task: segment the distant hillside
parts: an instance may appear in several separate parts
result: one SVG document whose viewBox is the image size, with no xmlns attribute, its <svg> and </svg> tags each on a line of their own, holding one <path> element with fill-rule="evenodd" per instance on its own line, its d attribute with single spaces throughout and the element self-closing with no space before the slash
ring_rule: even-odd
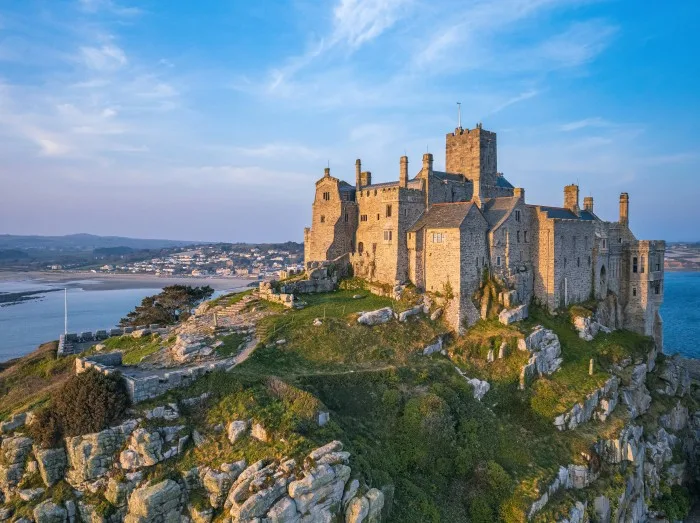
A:
<svg viewBox="0 0 700 523">
<path fill-rule="evenodd" d="M 19 250 L 13 249 L 0 249 L 0 260 L 20 260 L 29 258 L 29 255 L 25 252 Z"/>
<path fill-rule="evenodd" d="M 126 247 L 133 249 L 158 249 L 206 243 L 206 242 L 185 241 L 154 239 L 140 239 L 112 236 L 100 236 L 88 234 L 75 234 L 63 236 L 25 236 L 0 234 L 0 250 L 8 250 L 12 249 L 25 250 L 29 249 L 71 251 L 90 251 L 103 248 Z"/>
</svg>

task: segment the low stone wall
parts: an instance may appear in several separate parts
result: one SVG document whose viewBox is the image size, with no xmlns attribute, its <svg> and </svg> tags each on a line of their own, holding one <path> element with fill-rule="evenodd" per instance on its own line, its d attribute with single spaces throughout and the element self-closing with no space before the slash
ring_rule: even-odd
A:
<svg viewBox="0 0 700 523">
<path fill-rule="evenodd" d="M 232 363 L 231 359 L 222 360 L 198 365 L 170 370 L 162 369 L 161 372 L 155 371 L 151 374 L 140 371 L 135 372 L 132 367 L 122 367 L 122 352 L 113 352 L 76 359 L 75 365 L 76 373 L 82 373 L 89 369 L 94 369 L 106 375 L 113 374 L 119 372 L 124 380 L 132 403 L 136 403 L 157 397 L 172 389 L 188 386 L 198 378 L 215 370 L 229 368 Z"/>
<path fill-rule="evenodd" d="M 159 325 L 155 324 L 148 326 L 117 328 L 98 330 L 93 333 L 92 331 L 86 331 L 78 333 L 71 333 L 61 334 L 59 337 L 57 356 L 63 356 L 82 353 L 95 344 L 113 337 L 118 337 L 127 334 L 131 334 L 138 331 L 145 335 L 158 332 L 162 333 L 164 329 Z"/>
</svg>

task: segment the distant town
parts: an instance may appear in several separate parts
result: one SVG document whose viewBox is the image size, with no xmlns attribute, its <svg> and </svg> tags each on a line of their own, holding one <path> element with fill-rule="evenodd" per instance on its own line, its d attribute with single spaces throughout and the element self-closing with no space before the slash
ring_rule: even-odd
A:
<svg viewBox="0 0 700 523">
<path fill-rule="evenodd" d="M 282 272 L 297 272 L 303 268 L 303 250 L 299 244 L 291 244 L 286 248 L 279 247 L 222 245 L 217 244 L 182 248 L 165 249 L 158 255 L 151 258 L 133 261 L 126 261 L 127 255 L 105 255 L 101 257 L 108 262 L 88 270 L 94 273 L 119 274 L 142 274 L 158 276 L 227 277 L 258 279 L 278 278 Z M 54 264 L 45 267 L 54 271 L 60 271 L 81 268 Z"/>
<path fill-rule="evenodd" d="M 672 271 L 700 271 L 700 243 L 668 243 L 665 255 L 665 270 Z"/>
</svg>

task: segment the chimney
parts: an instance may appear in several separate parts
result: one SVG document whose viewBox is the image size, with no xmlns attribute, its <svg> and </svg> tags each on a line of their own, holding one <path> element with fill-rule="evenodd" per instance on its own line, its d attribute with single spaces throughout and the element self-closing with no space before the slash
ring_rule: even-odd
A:
<svg viewBox="0 0 700 523">
<path fill-rule="evenodd" d="M 578 214 L 580 210 L 579 205 L 579 188 L 577 184 L 573 184 L 565 186 L 564 191 L 564 207 L 568 209 L 577 214 Z"/>
<path fill-rule="evenodd" d="M 328 167 L 326 168 L 324 168 L 324 176 L 326 177 L 330 177 L 330 168 Z"/>
<path fill-rule="evenodd" d="M 525 199 L 525 189 L 523 188 L 514 188 L 513 195 L 515 197 L 523 201 L 524 203 Z"/>
<path fill-rule="evenodd" d="M 619 218 L 619 223 L 625 226 L 629 226 L 629 198 L 628 193 L 621 193 L 620 197 Z"/>
<path fill-rule="evenodd" d="M 588 197 L 584 197 L 583 208 L 587 211 L 591 213 L 595 212 L 594 211 L 594 202 L 593 197 L 587 196 Z"/>
<path fill-rule="evenodd" d="M 356 187 L 358 190 L 361 186 L 361 160 L 357 158 L 355 166 L 356 176 Z"/>
<path fill-rule="evenodd" d="M 402 156 L 400 159 L 400 169 L 399 186 L 405 188 L 407 187 L 408 179 L 408 160 L 407 156 Z"/>
<path fill-rule="evenodd" d="M 423 164 L 422 173 L 425 178 L 427 175 L 432 173 L 433 169 L 433 155 L 430 153 L 425 153 L 423 156 Z"/>
<path fill-rule="evenodd" d="M 361 186 L 366 186 L 371 185 L 372 182 L 371 177 L 371 172 L 369 171 L 365 171 L 367 172 L 362 172 L 360 175 L 360 180 Z"/>
</svg>

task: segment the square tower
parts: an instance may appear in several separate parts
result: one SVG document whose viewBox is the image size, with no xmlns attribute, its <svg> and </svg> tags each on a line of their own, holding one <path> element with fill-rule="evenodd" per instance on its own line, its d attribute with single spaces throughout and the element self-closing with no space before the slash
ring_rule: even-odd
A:
<svg viewBox="0 0 700 523">
<path fill-rule="evenodd" d="M 461 173 L 468 179 L 482 186 L 497 186 L 497 150 L 496 133 L 481 129 L 481 124 L 477 124 L 476 129 L 466 130 L 459 127 L 452 133 L 446 134 L 446 171 L 450 173 Z"/>
</svg>

